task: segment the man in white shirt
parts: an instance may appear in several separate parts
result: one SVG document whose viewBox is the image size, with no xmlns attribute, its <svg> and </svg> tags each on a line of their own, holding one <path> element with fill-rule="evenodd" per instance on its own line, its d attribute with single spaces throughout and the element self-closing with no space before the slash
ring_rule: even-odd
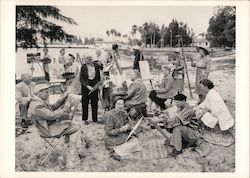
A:
<svg viewBox="0 0 250 178">
<path fill-rule="evenodd" d="M 22 82 L 21 82 L 16 85 L 16 89 L 15 102 L 18 107 L 20 111 L 21 125 L 24 128 L 28 128 L 28 126 L 26 122 L 27 120 L 27 113 L 29 106 L 30 101 L 33 94 L 32 93 L 30 84 L 31 84 L 32 77 L 31 74 L 26 73 L 21 75 Z"/>
</svg>

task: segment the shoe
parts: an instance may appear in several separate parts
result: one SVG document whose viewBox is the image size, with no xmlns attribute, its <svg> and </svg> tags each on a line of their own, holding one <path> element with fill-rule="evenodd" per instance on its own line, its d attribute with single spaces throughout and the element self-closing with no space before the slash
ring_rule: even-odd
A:
<svg viewBox="0 0 250 178">
<path fill-rule="evenodd" d="M 32 125 L 32 120 L 27 120 L 26 119 L 25 124 L 29 126 L 30 125 Z"/>
<path fill-rule="evenodd" d="M 86 125 L 89 125 L 89 122 L 88 121 L 84 121 L 85 126 Z"/>
<path fill-rule="evenodd" d="M 64 143 L 69 143 L 70 137 L 69 135 L 65 135 Z"/>
<path fill-rule="evenodd" d="M 170 144 L 169 138 L 168 140 L 167 138 L 164 142 L 164 146 L 169 146 Z"/>
<path fill-rule="evenodd" d="M 22 129 L 23 128 L 28 128 L 28 126 L 25 122 L 21 122 Z"/>
<path fill-rule="evenodd" d="M 100 124 L 104 124 L 104 121 L 92 121 L 95 123 Z"/>
<path fill-rule="evenodd" d="M 173 157 L 174 158 L 178 155 L 182 153 L 182 150 L 178 151 L 175 149 L 170 153 L 168 155 L 169 157 Z"/>
<path fill-rule="evenodd" d="M 120 161 L 121 159 L 121 155 L 120 157 L 117 153 L 113 152 L 115 153 L 111 153 L 110 156 L 112 158 L 117 161 Z"/>
</svg>

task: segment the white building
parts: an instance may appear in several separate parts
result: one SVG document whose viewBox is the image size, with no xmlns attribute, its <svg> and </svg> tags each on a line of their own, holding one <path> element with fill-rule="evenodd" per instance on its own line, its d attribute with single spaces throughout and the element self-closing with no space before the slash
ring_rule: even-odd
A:
<svg viewBox="0 0 250 178">
<path fill-rule="evenodd" d="M 210 42 L 206 39 L 194 39 L 193 41 L 193 45 L 196 46 L 198 46 L 206 48 L 210 48 Z"/>
</svg>

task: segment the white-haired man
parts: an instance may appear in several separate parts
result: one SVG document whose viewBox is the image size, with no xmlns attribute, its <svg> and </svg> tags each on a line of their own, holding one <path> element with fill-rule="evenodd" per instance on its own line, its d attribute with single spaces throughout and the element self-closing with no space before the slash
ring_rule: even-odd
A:
<svg viewBox="0 0 250 178">
<path fill-rule="evenodd" d="M 16 96 L 15 94 L 16 106 L 17 104 L 20 111 L 21 125 L 24 128 L 28 128 L 27 121 L 27 113 L 30 101 L 33 94 L 32 93 L 32 89 L 31 84 L 32 78 L 31 74 L 25 73 L 27 74 L 22 74 L 21 77 L 22 82 L 18 83 L 16 86 Z"/>
</svg>

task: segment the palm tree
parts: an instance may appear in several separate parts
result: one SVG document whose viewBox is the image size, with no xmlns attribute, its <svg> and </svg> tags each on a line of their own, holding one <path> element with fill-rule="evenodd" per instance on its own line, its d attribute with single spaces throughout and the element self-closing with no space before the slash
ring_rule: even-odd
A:
<svg viewBox="0 0 250 178">
<path fill-rule="evenodd" d="M 38 37 L 40 37 L 46 47 L 47 41 L 53 42 L 54 41 L 69 41 L 75 38 L 75 36 L 69 34 L 64 31 L 61 26 L 55 24 L 47 20 L 47 18 L 52 18 L 56 20 L 75 25 L 78 24 L 71 18 L 69 18 L 61 14 L 59 9 L 53 6 L 16 6 L 16 46 L 18 45 L 24 48 L 38 46 L 37 44 L 39 40 Z"/>
</svg>

